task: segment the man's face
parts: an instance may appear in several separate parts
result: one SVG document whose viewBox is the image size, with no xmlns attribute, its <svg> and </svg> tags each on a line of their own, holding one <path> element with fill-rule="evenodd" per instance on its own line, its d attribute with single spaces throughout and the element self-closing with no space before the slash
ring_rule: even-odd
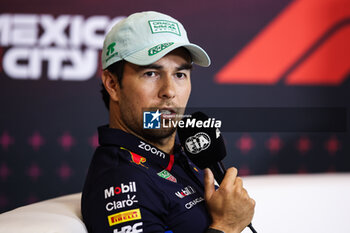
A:
<svg viewBox="0 0 350 233">
<path fill-rule="evenodd" d="M 191 89 L 190 75 L 191 73 L 191 59 L 189 54 L 185 49 L 181 48 L 173 51 L 151 65 L 145 66 L 139 66 L 127 62 L 125 65 L 121 88 L 118 102 L 119 108 L 120 119 L 118 120 L 123 129 L 133 133 L 151 141 L 156 141 L 160 139 L 166 138 L 174 134 L 176 128 L 147 129 L 143 129 L 143 112 L 150 108 L 175 114 L 182 114 L 190 95 Z"/>
</svg>

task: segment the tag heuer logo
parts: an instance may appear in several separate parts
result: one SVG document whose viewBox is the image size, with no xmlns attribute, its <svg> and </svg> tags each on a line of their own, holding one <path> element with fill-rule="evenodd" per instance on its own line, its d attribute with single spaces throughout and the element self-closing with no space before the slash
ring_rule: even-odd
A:
<svg viewBox="0 0 350 233">
<path fill-rule="evenodd" d="M 148 50 L 148 55 L 151 56 L 152 56 L 160 52 L 165 49 L 174 44 L 174 42 L 168 42 L 170 43 L 166 43 L 160 44 L 156 46 L 155 46 Z"/>
<path fill-rule="evenodd" d="M 177 183 L 177 179 L 166 170 L 162 170 L 161 172 L 157 173 L 158 177 L 159 175 L 160 177 L 175 183 Z"/>
<path fill-rule="evenodd" d="M 172 33 L 181 36 L 180 30 L 178 24 L 175 22 L 164 20 L 150 20 L 149 23 L 152 33 Z"/>
</svg>

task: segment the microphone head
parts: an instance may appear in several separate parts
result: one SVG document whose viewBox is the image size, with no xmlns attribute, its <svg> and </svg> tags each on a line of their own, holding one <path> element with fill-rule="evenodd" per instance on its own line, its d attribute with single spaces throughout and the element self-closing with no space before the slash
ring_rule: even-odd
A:
<svg viewBox="0 0 350 233">
<path fill-rule="evenodd" d="M 193 163 L 201 169 L 207 168 L 211 165 L 221 161 L 226 155 L 226 149 L 223 138 L 218 128 L 217 129 L 214 125 L 215 118 L 210 118 L 201 112 L 196 112 L 190 115 L 193 117 L 186 117 L 182 119 L 185 123 L 184 125 L 191 125 L 195 127 L 178 127 L 177 129 L 178 135 L 180 142 L 184 149 L 186 154 Z M 186 124 L 187 121 L 202 121 L 204 124 Z M 199 126 L 210 126 L 208 127 L 197 127 Z"/>
</svg>

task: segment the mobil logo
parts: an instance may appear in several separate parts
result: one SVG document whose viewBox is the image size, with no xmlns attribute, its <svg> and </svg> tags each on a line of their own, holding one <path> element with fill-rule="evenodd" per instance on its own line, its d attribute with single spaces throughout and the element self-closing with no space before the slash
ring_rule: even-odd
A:
<svg viewBox="0 0 350 233">
<path fill-rule="evenodd" d="M 193 194 L 196 193 L 195 189 L 191 188 L 193 187 L 189 185 L 188 186 L 184 188 L 179 191 L 175 192 L 175 195 L 179 198 L 181 199 L 188 196 Z"/>
<path fill-rule="evenodd" d="M 112 197 L 115 195 L 123 194 L 127 193 L 136 192 L 136 182 L 131 182 L 124 184 L 125 183 L 121 183 L 120 186 L 112 186 L 104 190 L 104 195 L 105 199 L 110 198 L 108 197 Z"/>
</svg>

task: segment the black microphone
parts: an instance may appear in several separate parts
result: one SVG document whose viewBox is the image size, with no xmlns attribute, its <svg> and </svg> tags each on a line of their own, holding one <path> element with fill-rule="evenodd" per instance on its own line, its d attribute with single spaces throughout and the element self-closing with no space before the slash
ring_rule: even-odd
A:
<svg viewBox="0 0 350 233">
<path fill-rule="evenodd" d="M 190 115 L 192 116 L 181 119 L 185 122 L 184 126 L 188 122 L 190 126 L 191 126 L 191 121 L 195 123 L 192 124 L 194 127 L 178 127 L 177 131 L 181 145 L 183 146 L 186 154 L 193 163 L 201 169 L 209 168 L 213 173 L 216 180 L 220 185 L 225 175 L 226 171 L 221 161 L 223 160 L 226 155 L 226 148 L 224 143 L 223 138 L 218 128 L 212 127 L 215 119 L 211 119 L 202 112 L 196 112 Z M 202 127 L 196 127 L 196 122 L 199 121 L 203 122 Z M 210 127 L 203 127 L 208 126 Z"/>
<path fill-rule="evenodd" d="M 226 155 L 226 149 L 223 137 L 219 129 L 215 127 L 215 118 L 210 118 L 202 112 L 196 112 L 192 114 L 191 113 L 191 117 L 184 117 L 182 120 L 185 126 L 191 126 L 189 127 L 178 127 L 177 129 L 178 135 L 180 142 L 184 149 L 186 154 L 193 163 L 201 169 L 209 168 L 213 173 L 215 180 L 220 184 L 225 176 L 226 170 L 222 162 L 222 161 Z M 256 232 L 251 223 L 248 226 L 253 233 L 257 233 Z"/>
</svg>

